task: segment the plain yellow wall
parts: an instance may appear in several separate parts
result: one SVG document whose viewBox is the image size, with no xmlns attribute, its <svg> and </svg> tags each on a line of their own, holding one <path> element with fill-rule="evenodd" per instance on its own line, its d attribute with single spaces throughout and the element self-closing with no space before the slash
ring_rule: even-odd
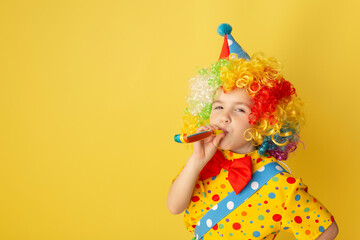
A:
<svg viewBox="0 0 360 240">
<path fill-rule="evenodd" d="M 166 208 L 166 197 L 171 180 L 185 163 L 190 151 L 182 145 L 174 143 L 172 135 L 179 133 L 189 78 L 195 74 L 198 67 L 205 67 L 218 60 L 223 40 L 215 31 L 219 23 L 228 22 L 233 26 L 233 36 L 250 55 L 259 51 L 275 57 L 283 63 L 286 78 L 295 84 L 299 95 L 306 101 L 307 124 L 302 133 L 305 149 L 300 147 L 287 162 L 296 177 L 301 177 L 309 187 L 309 192 L 318 198 L 334 215 L 340 229 L 339 239 L 356 239 L 360 216 L 358 176 L 359 166 L 359 86 L 360 26 L 359 1 L 273 0 L 253 0 L 117 1 L 44 0 L 22 1 L 0 1 L 0 160 L 0 239 L 12 240 L 103 239 L 191 239 L 183 225 L 182 214 L 173 217 Z M 278 240 L 296 239 L 287 233 L 280 233 Z"/>
</svg>

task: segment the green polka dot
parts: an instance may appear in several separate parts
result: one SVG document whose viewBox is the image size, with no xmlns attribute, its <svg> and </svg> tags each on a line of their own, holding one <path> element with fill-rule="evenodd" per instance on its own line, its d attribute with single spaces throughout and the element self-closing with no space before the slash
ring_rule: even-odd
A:
<svg viewBox="0 0 360 240">
<path fill-rule="evenodd" d="M 264 216 L 263 215 L 259 215 L 258 218 L 260 220 L 264 220 Z"/>
<path fill-rule="evenodd" d="M 274 225 L 270 225 L 270 228 L 274 228 Z"/>
<path fill-rule="evenodd" d="M 295 213 L 294 209 L 292 212 L 293 213 Z"/>
<path fill-rule="evenodd" d="M 224 227 L 224 225 L 223 224 L 219 224 L 219 229 L 223 229 Z"/>
<path fill-rule="evenodd" d="M 308 212 L 310 209 L 308 207 L 304 209 L 304 212 Z"/>
<path fill-rule="evenodd" d="M 288 190 L 288 187 L 284 187 L 285 190 Z"/>
<path fill-rule="evenodd" d="M 203 195 L 206 199 L 206 195 L 205 192 L 203 192 Z"/>
<path fill-rule="evenodd" d="M 233 233 L 229 233 L 230 236 L 233 236 Z"/>
<path fill-rule="evenodd" d="M 209 232 L 210 237 L 212 234 L 212 232 Z"/>
<path fill-rule="evenodd" d="M 280 179 L 278 177 L 274 177 L 271 179 L 275 182 L 276 182 Z"/>
</svg>

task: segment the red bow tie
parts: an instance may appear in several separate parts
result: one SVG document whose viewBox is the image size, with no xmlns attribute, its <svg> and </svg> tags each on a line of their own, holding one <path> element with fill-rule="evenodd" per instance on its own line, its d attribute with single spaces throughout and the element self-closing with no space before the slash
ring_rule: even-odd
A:
<svg viewBox="0 0 360 240">
<path fill-rule="evenodd" d="M 215 176 L 219 174 L 222 168 L 228 171 L 228 180 L 233 188 L 237 195 L 246 185 L 251 179 L 252 173 L 252 168 L 251 157 L 246 155 L 242 158 L 234 159 L 233 161 L 227 160 L 218 149 L 212 158 L 205 166 L 200 173 L 200 180 L 204 180 L 211 177 Z"/>
</svg>

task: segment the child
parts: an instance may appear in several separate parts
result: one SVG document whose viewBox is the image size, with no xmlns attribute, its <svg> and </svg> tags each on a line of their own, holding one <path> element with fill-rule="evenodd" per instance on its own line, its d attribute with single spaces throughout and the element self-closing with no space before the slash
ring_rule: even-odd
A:
<svg viewBox="0 0 360 240">
<path fill-rule="evenodd" d="M 318 200 L 308 193 L 308 189 L 301 178 L 294 178 L 278 160 L 286 160 L 289 153 L 295 150 L 299 141 L 299 133 L 304 120 L 302 109 L 302 101 L 296 95 L 294 87 L 282 76 L 280 64 L 274 59 L 256 55 L 250 58 L 235 41 L 231 35 L 231 26 L 223 23 L 217 30 L 225 38 L 219 61 L 207 69 L 202 69 L 197 76 L 191 79 L 191 91 L 188 97 L 188 107 L 185 112 L 183 132 L 188 134 L 208 130 L 222 130 L 223 132 L 193 144 L 193 152 L 182 170 L 173 182 L 168 195 L 167 205 L 171 213 L 178 214 L 185 210 L 184 218 L 186 228 L 195 235 L 195 239 L 274 239 L 280 230 L 293 233 L 296 239 L 334 239 L 337 234 L 337 226 L 332 215 Z"/>
</svg>

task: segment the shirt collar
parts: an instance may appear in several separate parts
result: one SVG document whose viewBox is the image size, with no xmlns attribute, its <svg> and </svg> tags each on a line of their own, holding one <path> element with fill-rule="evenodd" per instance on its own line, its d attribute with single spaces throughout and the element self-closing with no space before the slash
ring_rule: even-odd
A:
<svg viewBox="0 0 360 240">
<path fill-rule="evenodd" d="M 254 150 L 254 151 L 249 153 L 243 154 L 236 153 L 228 150 L 225 150 L 219 149 L 223 154 L 226 159 L 232 161 L 235 159 L 245 157 L 246 155 L 251 157 L 252 166 L 253 172 L 257 171 L 258 169 L 270 161 L 271 161 L 272 158 L 268 156 L 260 155 L 258 154 L 258 150 Z"/>
</svg>

